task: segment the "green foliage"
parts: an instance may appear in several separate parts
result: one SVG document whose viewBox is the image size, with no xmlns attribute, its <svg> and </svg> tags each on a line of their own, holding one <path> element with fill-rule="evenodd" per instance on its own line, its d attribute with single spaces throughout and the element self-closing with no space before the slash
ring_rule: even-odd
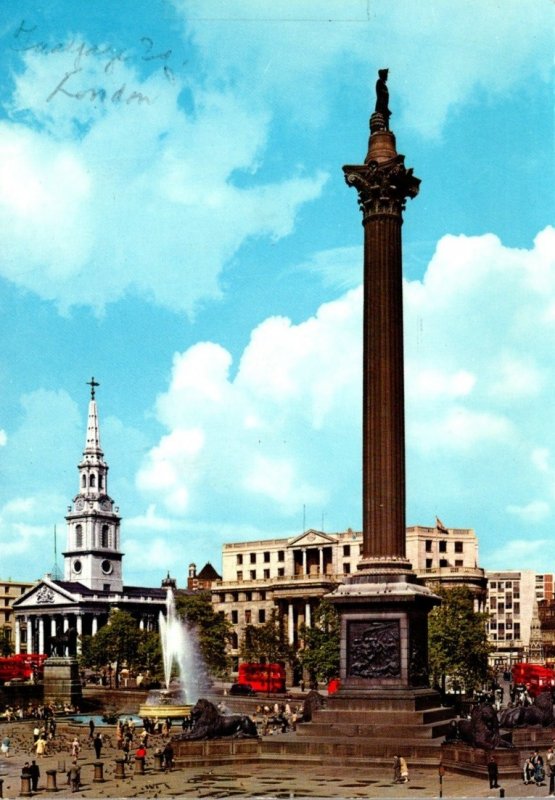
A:
<svg viewBox="0 0 555 800">
<path fill-rule="evenodd" d="M 292 655 L 291 650 L 286 641 L 282 621 L 278 614 L 276 609 L 272 609 L 270 618 L 267 622 L 257 625 L 247 625 L 244 632 L 244 636 L 240 648 L 240 656 L 243 661 L 257 663 L 277 663 L 291 660 Z"/>
<path fill-rule="evenodd" d="M 487 641 L 486 626 L 488 615 L 474 611 L 474 600 L 471 591 L 466 587 L 454 587 L 450 589 L 441 588 L 436 592 L 442 599 L 442 604 L 434 609 L 429 616 L 429 667 L 432 684 L 444 687 L 447 677 L 457 684 L 468 694 L 486 681 L 488 676 L 488 656 L 491 649 Z"/>
<path fill-rule="evenodd" d="M 82 636 L 80 662 L 82 666 L 96 669 L 100 669 L 111 663 L 116 663 L 116 684 L 118 673 L 123 666 L 135 671 L 144 671 L 149 670 L 151 677 L 156 678 L 161 675 L 161 655 L 159 637 L 157 633 L 139 630 L 135 619 L 126 611 L 115 610 L 110 613 L 108 624 L 100 628 L 94 636 Z"/>
<path fill-rule="evenodd" d="M 13 654 L 15 649 L 11 641 L 10 636 L 10 629 L 6 626 L 2 626 L 0 629 L 0 656 L 4 657 L 9 656 Z"/>
<path fill-rule="evenodd" d="M 304 647 L 299 654 L 299 659 L 302 666 L 307 669 L 312 679 L 326 682 L 330 679 L 339 675 L 340 650 L 340 623 L 339 616 L 333 605 L 323 599 L 319 606 L 315 609 L 311 627 L 302 626 L 301 635 L 304 641 Z"/>
<path fill-rule="evenodd" d="M 201 654 L 207 668 L 211 675 L 221 677 L 227 677 L 231 666 L 231 661 L 227 649 L 231 634 L 231 625 L 223 612 L 215 612 L 211 602 L 211 596 L 209 592 L 196 592 L 191 594 L 177 593 L 175 598 L 176 610 L 180 618 L 185 621 L 196 630 Z"/>
</svg>

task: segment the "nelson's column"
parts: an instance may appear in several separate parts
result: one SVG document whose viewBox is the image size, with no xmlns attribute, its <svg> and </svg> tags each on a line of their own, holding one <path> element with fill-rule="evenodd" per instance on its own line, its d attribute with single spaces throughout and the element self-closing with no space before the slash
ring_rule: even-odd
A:
<svg viewBox="0 0 555 800">
<path fill-rule="evenodd" d="M 389 108 L 386 70 L 380 70 L 376 88 L 376 108 L 371 117 L 369 147 L 363 164 L 343 166 L 346 183 L 357 190 L 364 232 L 363 465 L 363 548 L 358 570 L 329 597 L 341 615 L 341 688 L 338 698 L 374 698 L 369 708 L 406 710 L 439 705 L 437 693 L 429 689 L 427 667 L 427 614 L 439 600 L 432 592 L 419 583 L 406 557 L 403 315 L 401 230 L 406 199 L 417 197 L 420 182 L 404 164 L 404 156 L 397 153 L 395 136 L 389 129 Z"/>
</svg>

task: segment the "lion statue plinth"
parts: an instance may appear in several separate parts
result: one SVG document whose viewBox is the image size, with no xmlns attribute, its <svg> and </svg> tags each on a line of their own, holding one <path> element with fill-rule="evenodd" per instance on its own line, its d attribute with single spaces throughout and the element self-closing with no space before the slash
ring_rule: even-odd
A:
<svg viewBox="0 0 555 800">
<path fill-rule="evenodd" d="M 191 711 L 192 728 L 187 732 L 173 737 L 175 741 L 210 739 L 229 737 L 242 738 L 258 738 L 258 732 L 255 724 L 251 718 L 246 715 L 236 714 L 222 715 L 214 704 L 205 699 L 199 699 Z"/>
</svg>

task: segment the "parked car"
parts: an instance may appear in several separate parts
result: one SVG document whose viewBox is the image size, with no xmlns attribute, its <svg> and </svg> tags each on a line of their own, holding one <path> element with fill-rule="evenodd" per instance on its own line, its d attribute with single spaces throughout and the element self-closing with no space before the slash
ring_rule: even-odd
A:
<svg viewBox="0 0 555 800">
<path fill-rule="evenodd" d="M 256 693 L 249 684 L 235 683 L 231 685 L 229 692 L 230 695 L 252 696 L 256 695 Z"/>
</svg>

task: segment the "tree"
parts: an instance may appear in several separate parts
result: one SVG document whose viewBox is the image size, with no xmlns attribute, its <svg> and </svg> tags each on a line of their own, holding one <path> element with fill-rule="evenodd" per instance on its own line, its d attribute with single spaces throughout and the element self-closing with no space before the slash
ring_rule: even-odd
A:
<svg viewBox="0 0 555 800">
<path fill-rule="evenodd" d="M 196 592 L 191 594 L 177 593 L 175 597 L 176 611 L 181 619 L 196 630 L 200 651 L 206 666 L 211 675 L 221 677 L 228 677 L 231 661 L 227 648 L 231 637 L 231 625 L 223 612 L 215 612 L 211 602 L 211 596 L 209 592 Z"/>
<path fill-rule="evenodd" d="M 339 675 L 340 649 L 340 619 L 335 607 L 328 601 L 322 600 L 314 612 L 311 628 L 305 625 L 301 627 L 301 635 L 304 641 L 304 647 L 299 654 L 301 665 L 307 670 L 313 680 L 326 682 Z"/>
<path fill-rule="evenodd" d="M 272 609 L 270 618 L 267 622 L 257 625 L 250 624 L 246 626 L 240 648 L 240 656 L 243 661 L 257 663 L 275 663 L 287 661 L 291 661 L 293 657 L 292 651 L 286 641 L 281 618 L 279 616 L 276 609 Z"/>
<path fill-rule="evenodd" d="M 109 664 L 115 663 L 115 680 L 116 688 L 119 684 L 119 673 L 124 664 L 130 669 L 143 666 L 139 661 L 140 643 L 144 632 L 140 631 L 134 618 L 130 613 L 119 610 L 113 610 L 110 614 L 107 625 L 101 627 L 94 636 L 83 636 L 81 640 L 81 656 L 80 661 L 83 666 L 99 668 Z"/>
<path fill-rule="evenodd" d="M 454 587 L 450 589 L 440 588 L 436 592 L 442 599 L 441 605 L 433 609 L 429 616 L 429 665 L 430 675 L 433 685 L 440 685 L 445 692 L 446 678 L 450 679 L 469 694 L 486 681 L 488 676 L 488 658 L 491 648 L 487 640 L 486 625 L 488 614 L 474 611 L 474 597 L 468 587 Z"/>
<path fill-rule="evenodd" d="M 0 629 L 0 656 L 4 657 L 12 655 L 14 651 L 14 647 L 11 641 L 10 634 L 11 636 L 10 628 L 6 626 L 2 626 Z"/>
</svg>

